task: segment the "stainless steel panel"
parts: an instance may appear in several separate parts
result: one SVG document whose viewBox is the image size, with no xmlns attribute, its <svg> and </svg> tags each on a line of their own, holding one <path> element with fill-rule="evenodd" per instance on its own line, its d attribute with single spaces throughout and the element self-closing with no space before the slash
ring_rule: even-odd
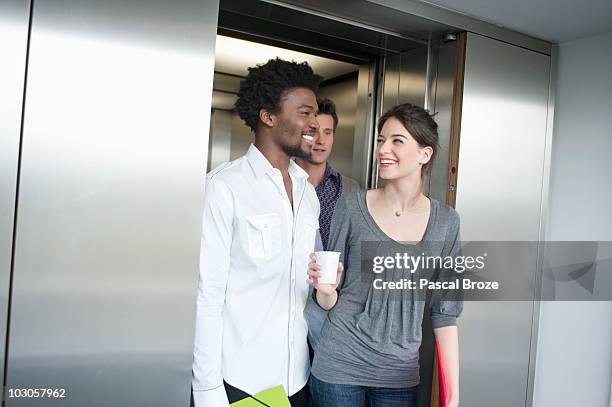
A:
<svg viewBox="0 0 612 407">
<path fill-rule="evenodd" d="M 211 118 L 211 122 L 209 138 L 208 157 L 207 172 L 230 160 L 232 133 L 232 117 L 234 112 L 226 110 L 213 110 Z M 213 105 L 214 103 L 214 94 L 213 96 Z"/>
<path fill-rule="evenodd" d="M 462 209 L 463 236 L 470 240 L 520 240 L 537 241 L 539 237 L 540 210 L 543 180 L 544 151 L 546 136 L 550 57 L 469 33 L 466 57 L 459 168 L 457 208 Z"/>
<path fill-rule="evenodd" d="M 4 377 L 5 345 L 8 312 L 9 286 L 13 241 L 15 201 L 16 197 L 22 108 L 26 67 L 27 43 L 30 5 L 28 0 L 5 0 L 0 3 L 0 77 L 0 348 L 0 377 Z"/>
<path fill-rule="evenodd" d="M 237 96 L 233 93 L 229 93 L 213 90 L 212 97 L 212 108 L 221 110 L 230 111 L 234 109 L 234 105 L 236 100 L 237 100 Z"/>
<path fill-rule="evenodd" d="M 428 45 L 419 48 L 404 52 L 387 56 L 384 60 L 384 68 L 379 86 L 381 87 L 382 99 L 380 103 L 381 108 L 379 113 L 377 119 L 388 110 L 396 105 L 404 103 L 411 103 L 420 106 L 424 106 L 426 102 L 426 97 L 430 91 L 426 88 L 431 82 L 428 77 L 428 73 L 434 75 L 434 70 L 428 71 L 429 49 Z M 384 181 L 378 177 L 376 159 L 372 154 L 371 159 L 371 165 L 373 169 L 372 178 L 374 187 L 378 187 L 384 185 Z"/>
<path fill-rule="evenodd" d="M 549 90 L 547 113 L 546 138 L 544 156 L 541 213 L 539 236 L 540 244 L 538 248 L 538 270 L 540 270 L 535 280 L 535 298 L 541 298 L 542 284 L 542 270 L 545 256 L 544 249 L 549 221 L 549 193 L 552 159 L 552 147 L 556 93 L 556 87 L 558 72 L 559 45 L 554 45 L 551 50 Z M 538 344 L 540 336 L 540 315 L 542 314 L 540 301 L 536 301 L 534 305 L 532 325 L 531 349 L 530 353 L 528 382 L 527 393 L 527 406 L 533 406 L 535 390 L 536 374 L 536 364 L 538 353 Z"/>
<path fill-rule="evenodd" d="M 231 126 L 230 160 L 236 159 L 246 154 L 250 146 L 254 141 L 254 135 L 252 131 L 244 122 L 235 111 L 232 111 Z"/>
<path fill-rule="evenodd" d="M 380 115 L 381 115 L 395 105 L 400 104 L 400 80 L 401 58 L 400 53 L 387 56 L 384 60 L 384 69 L 381 82 L 382 88 L 382 102 Z"/>
<path fill-rule="evenodd" d="M 377 66 L 379 61 L 374 61 L 369 64 L 364 64 L 359 67 L 357 86 L 357 111 L 355 119 L 355 128 L 352 165 L 352 177 L 359 182 L 362 187 L 368 187 L 370 183 L 371 158 L 375 139 L 375 130 L 373 130 L 375 122 L 375 100 L 375 96 L 378 71 Z"/>
<path fill-rule="evenodd" d="M 412 103 L 423 107 L 425 103 L 427 73 L 428 47 L 425 46 L 420 48 L 398 54 L 394 54 L 386 57 L 383 82 L 383 98 L 382 113 L 394 106 L 403 103 Z"/>
<path fill-rule="evenodd" d="M 365 115 L 365 112 L 361 113 L 357 111 L 358 96 L 358 76 L 351 76 L 343 81 L 321 86 L 318 93 L 318 97 L 326 97 L 335 102 L 337 114 L 339 119 L 337 128 L 334 135 L 334 140 L 332 153 L 329 159 L 330 164 L 338 171 L 346 176 L 353 177 L 354 148 L 356 127 L 356 117 L 360 114 Z"/>
<path fill-rule="evenodd" d="M 423 107 L 426 105 L 426 96 L 428 92 L 427 87 L 427 78 L 429 47 L 423 47 L 407 52 L 400 54 L 399 92 L 398 103 L 411 103 Z"/>
<path fill-rule="evenodd" d="M 8 368 L 8 388 L 50 387 L 66 389 L 66 399 L 8 399 L 8 406 L 41 405 L 84 406 L 187 406 L 189 398 L 203 190 L 212 86 L 217 8 L 217 0 L 180 0 L 169 3 L 140 0 L 109 0 L 102 2 L 79 0 L 47 0 L 34 2 L 23 141 Z"/>
<path fill-rule="evenodd" d="M 462 240 L 498 240 L 537 241 L 540 235 L 541 208 L 544 183 L 544 171 L 546 152 L 546 132 L 549 89 L 550 57 L 491 39 L 470 33 L 467 42 L 456 210 L 461 214 Z M 513 407 L 525 405 L 529 371 L 533 302 L 505 302 L 489 303 L 479 302 L 466 304 L 460 323 L 461 387 L 461 404 L 475 407 L 484 406 Z M 534 291 L 536 275 L 531 271 L 522 278 Z M 537 269 L 537 253 L 532 258 L 520 260 L 526 264 L 532 264 L 531 270 Z"/>
<path fill-rule="evenodd" d="M 437 74 L 437 70 L 439 51 L 440 46 L 439 41 L 432 40 L 427 44 L 426 65 L 426 79 L 424 101 L 423 107 L 428 110 L 432 110 L 435 105 L 435 86 Z"/>
<path fill-rule="evenodd" d="M 217 72 L 214 73 L 213 87 L 214 90 L 237 94 L 239 89 L 240 83 L 244 78 L 239 76 L 233 75 Z"/>
<path fill-rule="evenodd" d="M 446 202 L 448 187 L 449 156 L 453 95 L 455 76 L 456 50 L 456 42 L 441 44 L 437 49 L 437 59 L 435 80 L 432 93 L 435 95 L 434 103 L 430 111 L 436 113 L 435 120 L 438 125 L 439 143 L 439 149 L 437 157 L 434 163 L 429 181 L 429 195 L 441 202 Z"/>
</svg>

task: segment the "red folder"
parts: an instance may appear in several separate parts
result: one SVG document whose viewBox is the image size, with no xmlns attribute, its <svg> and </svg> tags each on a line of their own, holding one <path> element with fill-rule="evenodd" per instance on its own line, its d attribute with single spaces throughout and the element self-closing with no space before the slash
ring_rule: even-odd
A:
<svg viewBox="0 0 612 407">
<path fill-rule="evenodd" d="M 441 349 L 437 340 L 436 341 L 437 354 L 438 362 L 438 367 L 439 401 L 439 407 L 446 407 L 447 405 L 448 386 L 442 362 L 442 356 Z"/>
</svg>

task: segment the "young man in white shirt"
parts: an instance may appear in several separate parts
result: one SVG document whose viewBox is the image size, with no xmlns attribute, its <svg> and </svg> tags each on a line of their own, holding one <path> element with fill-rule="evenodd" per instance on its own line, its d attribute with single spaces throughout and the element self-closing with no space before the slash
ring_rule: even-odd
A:
<svg viewBox="0 0 612 407">
<path fill-rule="evenodd" d="M 318 128 L 316 92 L 321 79 L 306 63 L 299 64 L 276 59 L 252 69 L 241 85 L 235 107 L 238 113 L 255 134 L 255 141 L 245 156 L 216 168 L 207 177 L 204 209 L 193 371 L 193 394 L 195 407 L 224 407 L 240 399 L 282 384 L 290 397 L 292 406 L 306 407 L 308 403 L 309 360 L 307 342 L 308 329 L 303 313 L 309 290 L 307 271 L 309 255 L 313 250 L 318 227 L 319 203 L 314 187 L 308 182 L 308 174 L 289 157 L 307 158 L 310 152 L 302 143 L 303 139 L 312 140 Z"/>
</svg>

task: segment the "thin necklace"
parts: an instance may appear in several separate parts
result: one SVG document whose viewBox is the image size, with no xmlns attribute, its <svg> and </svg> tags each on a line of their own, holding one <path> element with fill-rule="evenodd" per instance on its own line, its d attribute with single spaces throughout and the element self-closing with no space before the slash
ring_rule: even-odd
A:
<svg viewBox="0 0 612 407">
<path fill-rule="evenodd" d="M 403 213 L 403 210 L 399 209 L 401 210 L 396 210 L 394 213 L 396 217 L 400 217 Z M 413 208 L 417 205 L 413 205 L 412 208 Z"/>
</svg>

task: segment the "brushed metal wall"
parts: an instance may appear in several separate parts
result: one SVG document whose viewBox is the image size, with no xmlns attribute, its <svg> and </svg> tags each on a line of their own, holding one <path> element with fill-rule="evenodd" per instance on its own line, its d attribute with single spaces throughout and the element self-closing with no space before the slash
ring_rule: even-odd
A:
<svg viewBox="0 0 612 407">
<path fill-rule="evenodd" d="M 427 44 L 417 48 L 385 57 L 379 83 L 379 110 L 376 116 L 376 120 L 393 106 L 404 103 L 411 103 L 420 106 L 425 106 L 428 92 L 427 86 L 430 82 L 428 76 L 428 66 L 429 50 Z M 378 177 L 378 166 L 373 153 L 371 159 L 372 175 L 371 173 L 372 187 L 380 187 L 384 186 L 384 181 Z M 377 132 L 377 128 L 373 137 L 374 150 Z"/>
<path fill-rule="evenodd" d="M 403 103 L 411 103 L 421 106 L 425 105 L 427 74 L 428 46 L 422 46 L 422 47 L 396 54 L 386 57 L 383 84 L 383 90 L 382 113 L 394 106 Z"/>
<path fill-rule="evenodd" d="M 229 110 L 213 109 L 211 116 L 210 130 L 208 147 L 209 151 L 208 153 L 207 172 L 230 160 L 232 133 L 232 117 L 235 113 Z"/>
<path fill-rule="evenodd" d="M 376 120 L 378 103 L 376 101 L 378 93 L 382 93 L 382 89 L 377 89 L 377 81 L 379 62 L 380 61 L 376 60 L 366 64 L 359 65 L 357 85 L 357 97 L 353 151 L 352 168 L 351 175 L 363 187 L 369 187 L 372 177 L 371 173 L 372 167 L 372 156 L 374 149 L 375 138 L 374 124 Z"/>
<path fill-rule="evenodd" d="M 360 159 L 354 155 L 353 148 L 355 141 L 355 131 L 356 117 L 359 115 L 367 115 L 367 112 L 357 111 L 358 93 L 358 77 L 352 77 L 344 80 L 344 81 L 321 87 L 318 93 L 318 97 L 326 97 L 335 102 L 337 114 L 339 119 L 337 128 L 335 132 L 333 148 L 329 161 L 332 166 L 339 172 L 347 176 L 352 177 L 353 160 Z"/>
<path fill-rule="evenodd" d="M 435 81 L 435 86 L 431 93 L 435 94 L 434 104 L 430 112 L 436 112 L 435 120 L 438 125 L 439 145 L 439 149 L 429 180 L 429 196 L 435 198 L 441 202 L 445 202 L 449 188 L 449 176 L 450 140 L 454 85 L 455 83 L 455 71 L 457 44 L 456 42 L 441 43 L 435 50 L 437 53 L 437 59 Z"/>
<path fill-rule="evenodd" d="M 179 0 L 171 2 L 154 2 L 143 0 L 46 0 L 34 2 L 24 131 L 7 375 L 8 388 L 48 387 L 66 390 L 66 399 L 8 399 L 8 406 L 44 405 L 81 406 L 187 406 L 189 402 L 203 186 L 206 164 L 218 0 Z"/>
<path fill-rule="evenodd" d="M 17 181 L 22 109 L 27 49 L 27 41 L 29 18 L 29 0 L 5 0 L 0 3 L 0 61 L 0 119 L 0 348 L 0 377 L 4 376 L 5 346 L 8 310 L 9 287 L 14 225 L 14 216 Z"/>
<path fill-rule="evenodd" d="M 461 215 L 462 241 L 486 240 L 491 241 L 538 241 L 539 236 L 544 179 L 545 147 L 549 85 L 550 57 L 489 38 L 469 33 L 467 40 L 456 208 Z M 525 405 L 529 371 L 533 310 L 533 302 L 470 302 L 465 304 L 464 311 L 459 323 L 461 368 L 461 404 L 473 407 L 516 407 Z M 535 252 L 532 257 L 518 259 L 524 267 L 517 265 L 517 281 L 523 281 L 526 289 L 535 290 L 534 282 L 538 259 Z"/>
</svg>

